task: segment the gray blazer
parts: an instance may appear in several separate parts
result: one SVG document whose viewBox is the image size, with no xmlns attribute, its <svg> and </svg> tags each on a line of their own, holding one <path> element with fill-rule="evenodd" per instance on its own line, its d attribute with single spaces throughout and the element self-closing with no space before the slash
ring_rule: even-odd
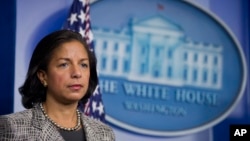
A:
<svg viewBox="0 0 250 141">
<path fill-rule="evenodd" d="M 63 137 L 60 134 L 57 130 L 57 129 L 51 122 L 46 119 L 41 110 L 39 106 L 35 106 L 35 107 L 24 111 L 7 115 L 0 116 L 0 141 L 21 141 L 19 140 L 26 141 L 64 141 Z M 115 140 L 115 136 L 113 130 L 108 126 L 96 120 L 90 118 L 84 115 L 83 115 L 81 120 L 82 120 L 83 125 L 87 141 L 113 141 Z"/>
</svg>

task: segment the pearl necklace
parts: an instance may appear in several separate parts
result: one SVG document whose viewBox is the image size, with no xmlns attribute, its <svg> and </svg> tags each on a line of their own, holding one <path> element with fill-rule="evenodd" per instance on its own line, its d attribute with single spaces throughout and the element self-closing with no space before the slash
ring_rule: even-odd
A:
<svg viewBox="0 0 250 141">
<path fill-rule="evenodd" d="M 54 125 L 58 128 L 62 130 L 69 131 L 74 131 L 80 128 L 81 124 L 80 115 L 80 113 L 78 109 L 76 110 L 77 114 L 77 125 L 76 126 L 71 128 L 63 127 L 58 124 L 51 119 L 47 114 L 44 109 L 42 105 L 42 103 L 40 103 L 40 107 L 45 117 Z"/>
</svg>

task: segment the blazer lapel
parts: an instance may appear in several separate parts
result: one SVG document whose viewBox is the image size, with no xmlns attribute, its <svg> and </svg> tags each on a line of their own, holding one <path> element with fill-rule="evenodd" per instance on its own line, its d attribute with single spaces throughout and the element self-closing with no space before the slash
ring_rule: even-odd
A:
<svg viewBox="0 0 250 141">
<path fill-rule="evenodd" d="M 46 118 L 42 112 L 39 106 L 37 104 L 33 109 L 33 116 L 32 125 L 39 130 L 39 132 L 38 139 L 44 141 L 50 140 L 57 141 L 64 141 L 63 137 L 60 134 L 55 126 L 47 119 Z"/>
<path fill-rule="evenodd" d="M 83 124 L 83 128 L 86 136 L 86 140 L 89 141 L 96 141 L 97 140 L 95 136 L 96 134 L 92 127 L 91 126 L 89 122 L 86 121 L 88 120 L 84 120 L 85 116 L 86 115 L 82 114 L 82 118 L 81 119 Z"/>
</svg>

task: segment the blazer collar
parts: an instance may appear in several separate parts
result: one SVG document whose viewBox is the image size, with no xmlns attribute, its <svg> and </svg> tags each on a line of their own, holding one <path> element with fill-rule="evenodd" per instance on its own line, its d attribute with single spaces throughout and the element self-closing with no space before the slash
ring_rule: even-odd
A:
<svg viewBox="0 0 250 141">
<path fill-rule="evenodd" d="M 91 125 L 87 122 L 85 121 L 88 121 L 84 119 L 87 118 L 83 113 L 81 117 L 82 124 L 85 134 L 86 140 L 89 141 L 95 141 L 93 139 L 93 135 L 95 135 L 95 131 L 91 128 Z"/>
<path fill-rule="evenodd" d="M 33 116 L 32 117 L 32 125 L 39 130 L 40 130 L 41 135 L 40 133 L 39 139 L 44 140 L 53 140 L 62 141 L 64 140 L 60 134 L 57 129 L 44 115 L 39 105 L 40 104 L 36 104 L 33 109 L 32 112 Z"/>
<path fill-rule="evenodd" d="M 95 124 L 97 123 L 92 122 L 89 117 L 83 114 L 82 113 L 82 117 L 81 117 L 83 128 L 85 132 L 86 140 L 89 141 L 95 141 L 99 140 L 97 136 L 97 135 L 99 131 L 95 130 L 97 129 L 93 127 L 98 125 Z"/>
<path fill-rule="evenodd" d="M 39 105 L 40 104 L 36 104 L 33 109 L 32 114 L 33 114 L 32 125 L 39 130 L 40 130 L 41 135 L 40 133 L 39 139 L 44 140 L 49 140 L 64 141 L 63 137 L 62 137 L 57 129 L 44 115 Z M 87 118 L 89 118 L 83 114 L 82 113 L 81 120 L 86 137 L 86 140 L 89 141 L 96 141 L 95 135 L 94 137 L 96 131 L 93 129 L 90 123 Z"/>
</svg>

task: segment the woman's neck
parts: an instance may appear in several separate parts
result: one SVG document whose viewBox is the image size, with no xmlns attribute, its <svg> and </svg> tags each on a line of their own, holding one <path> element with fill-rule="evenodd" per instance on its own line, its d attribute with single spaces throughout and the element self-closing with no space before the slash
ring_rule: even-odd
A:
<svg viewBox="0 0 250 141">
<path fill-rule="evenodd" d="M 76 113 L 77 108 L 77 104 L 64 104 L 53 102 L 47 101 L 43 103 L 43 107 L 45 112 L 51 120 L 52 120 L 59 125 L 63 127 L 71 127 L 69 128 L 76 126 L 77 122 L 77 111 Z"/>
</svg>

